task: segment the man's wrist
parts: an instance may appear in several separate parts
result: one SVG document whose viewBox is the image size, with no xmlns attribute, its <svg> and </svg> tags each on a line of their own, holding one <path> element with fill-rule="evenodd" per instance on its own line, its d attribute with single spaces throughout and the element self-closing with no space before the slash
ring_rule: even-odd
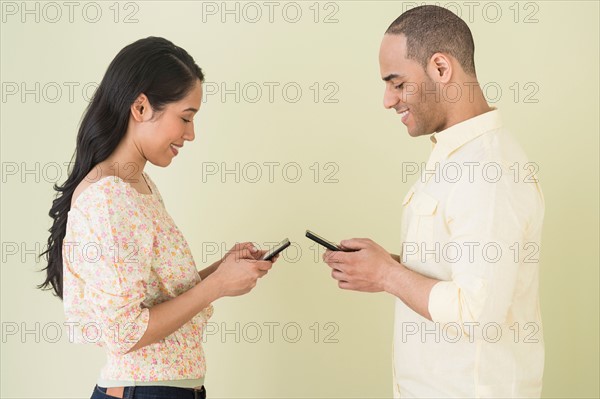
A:
<svg viewBox="0 0 600 399">
<path fill-rule="evenodd" d="M 382 285 L 384 291 L 393 295 L 397 295 L 396 294 L 398 283 L 402 278 L 401 276 L 405 268 L 403 265 L 394 259 L 393 254 L 390 259 L 389 264 L 383 269 L 385 270 Z"/>
</svg>

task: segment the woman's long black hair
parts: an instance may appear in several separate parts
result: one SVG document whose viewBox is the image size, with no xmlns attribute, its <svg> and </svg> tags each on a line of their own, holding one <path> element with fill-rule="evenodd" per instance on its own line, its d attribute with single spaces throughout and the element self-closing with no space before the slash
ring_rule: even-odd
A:
<svg viewBox="0 0 600 399">
<path fill-rule="evenodd" d="M 161 37 L 148 37 L 137 41 L 123 48 L 112 61 L 85 112 L 78 132 L 74 156 L 75 160 L 67 179 L 62 186 L 54 185 L 54 189 L 58 192 L 49 212 L 50 217 L 54 220 L 51 227 L 46 250 L 38 256 L 46 256 L 48 264 L 43 270 L 48 271 L 45 281 L 36 287 L 45 290 L 53 289 L 56 296 L 63 300 L 63 267 L 62 246 L 66 231 L 67 217 L 75 189 L 94 167 L 111 155 L 125 135 L 127 130 L 131 106 L 141 93 L 146 95 L 153 109 L 159 113 L 167 104 L 181 100 L 188 94 L 198 80 L 203 82 L 204 76 L 192 57 L 183 49 Z"/>
</svg>

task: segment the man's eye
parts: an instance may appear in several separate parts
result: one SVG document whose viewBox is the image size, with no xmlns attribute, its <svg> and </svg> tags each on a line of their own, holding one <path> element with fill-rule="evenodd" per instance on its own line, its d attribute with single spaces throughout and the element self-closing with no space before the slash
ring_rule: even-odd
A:
<svg viewBox="0 0 600 399">
<path fill-rule="evenodd" d="M 399 89 L 403 89 L 404 85 L 404 83 L 402 83 L 396 86 L 395 87 L 395 88 L 401 90 Z"/>
</svg>

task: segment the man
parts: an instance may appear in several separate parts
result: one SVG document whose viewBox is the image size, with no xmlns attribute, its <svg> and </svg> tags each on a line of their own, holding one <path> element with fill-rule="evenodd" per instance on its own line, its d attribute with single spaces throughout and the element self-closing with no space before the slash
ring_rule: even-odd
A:
<svg viewBox="0 0 600 399">
<path fill-rule="evenodd" d="M 489 107 L 478 84 L 475 70 L 473 38 L 467 24 L 449 10 L 435 6 L 422 6 L 408 10 L 392 23 L 383 38 L 380 50 L 380 71 L 385 84 L 384 107 L 397 111 L 412 137 L 431 135 L 433 149 L 425 169 L 403 200 L 402 255 L 392 255 L 369 239 L 343 240 L 340 245 L 355 252 L 326 252 L 324 258 L 340 288 L 368 292 L 388 292 L 396 297 L 393 368 L 395 397 L 539 397 L 541 393 L 544 351 L 538 292 L 539 254 L 545 200 L 534 174 L 536 170 L 502 124 L 498 110 Z"/>
</svg>

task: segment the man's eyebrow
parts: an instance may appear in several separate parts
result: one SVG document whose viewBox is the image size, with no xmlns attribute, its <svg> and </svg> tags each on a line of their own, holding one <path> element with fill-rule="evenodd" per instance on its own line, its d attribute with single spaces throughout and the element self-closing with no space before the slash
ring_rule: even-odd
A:
<svg viewBox="0 0 600 399">
<path fill-rule="evenodd" d="M 391 74 L 381 79 L 386 82 L 387 82 L 393 79 L 400 78 L 404 78 L 404 76 L 402 75 L 395 74 Z"/>
</svg>

